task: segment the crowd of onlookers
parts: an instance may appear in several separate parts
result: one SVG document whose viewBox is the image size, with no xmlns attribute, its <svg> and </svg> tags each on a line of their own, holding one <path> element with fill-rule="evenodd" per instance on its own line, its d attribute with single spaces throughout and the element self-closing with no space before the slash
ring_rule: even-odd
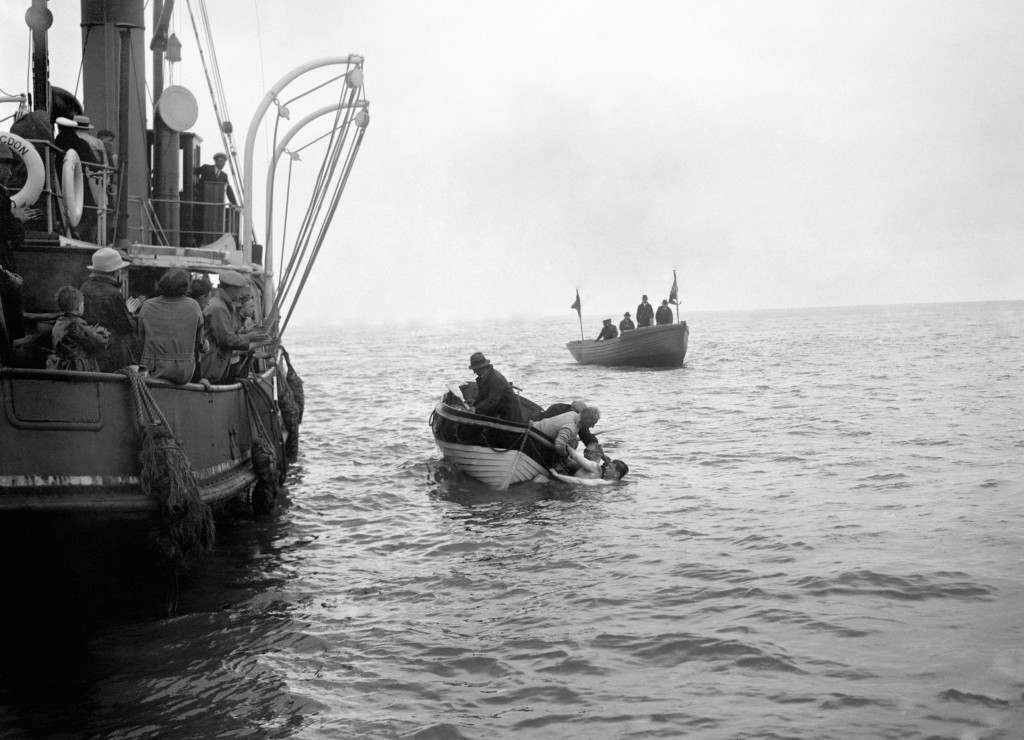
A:
<svg viewBox="0 0 1024 740">
<path fill-rule="evenodd" d="M 40 339 L 48 339 L 45 368 L 76 371 L 117 372 L 120 368 L 134 366 L 154 377 L 181 384 L 189 382 L 230 383 L 241 375 L 253 347 L 270 341 L 270 335 L 259 326 L 262 295 L 257 281 L 235 270 L 219 270 L 215 287 L 206 272 L 195 275 L 185 268 L 167 268 L 155 283 L 155 295 L 126 298 L 122 283 L 129 264 L 116 249 L 105 247 L 93 252 L 88 277 L 80 286 L 66 285 L 57 290 L 55 298 L 59 313 L 48 328 L 12 342 L 6 354 L 21 366 L 39 366 Z"/>
</svg>

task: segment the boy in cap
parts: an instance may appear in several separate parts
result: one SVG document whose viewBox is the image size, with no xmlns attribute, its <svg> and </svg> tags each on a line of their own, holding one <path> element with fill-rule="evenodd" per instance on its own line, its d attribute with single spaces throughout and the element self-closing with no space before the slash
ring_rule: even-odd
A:
<svg viewBox="0 0 1024 740">
<path fill-rule="evenodd" d="M 619 327 L 620 331 L 634 330 L 636 327 L 630 316 L 630 312 L 626 311 L 623 318 L 620 322 Z"/>
</svg>

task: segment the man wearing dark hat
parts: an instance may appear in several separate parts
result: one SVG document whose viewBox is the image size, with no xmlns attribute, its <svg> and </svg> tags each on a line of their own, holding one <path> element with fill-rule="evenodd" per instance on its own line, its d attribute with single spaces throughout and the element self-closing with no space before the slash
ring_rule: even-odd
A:
<svg viewBox="0 0 1024 740">
<path fill-rule="evenodd" d="M 618 338 L 618 331 L 609 317 L 603 320 L 603 327 L 595 340 L 598 341 L 613 339 Z"/>
<path fill-rule="evenodd" d="M 648 296 L 644 294 L 641 301 L 636 310 L 636 320 L 638 328 L 650 327 L 654 318 L 654 309 L 648 301 Z"/>
<path fill-rule="evenodd" d="M 502 374 L 493 368 L 489 360 L 480 352 L 476 352 L 471 355 L 469 368 L 474 371 L 477 377 L 477 394 L 473 409 L 477 414 L 521 422 L 520 404 L 512 386 Z"/>
<path fill-rule="evenodd" d="M 241 332 L 242 320 L 237 307 L 245 300 L 249 283 L 242 274 L 232 270 L 224 270 L 219 277 L 219 285 L 213 292 L 203 312 L 205 323 L 205 337 L 209 344 L 209 349 L 200 359 L 200 377 L 208 379 L 211 384 L 232 383 L 232 361 L 234 353 L 248 351 L 252 345 L 268 341 L 270 336 L 263 330 Z"/>
<path fill-rule="evenodd" d="M 89 324 L 97 324 L 106 328 L 110 334 L 107 350 L 97 358 L 100 372 L 114 372 L 123 367 L 137 363 L 135 341 L 136 323 L 127 306 L 121 287 L 121 276 L 124 269 L 129 266 L 118 251 L 108 246 L 93 252 L 89 269 L 90 275 L 80 288 L 84 301 L 83 319 Z"/>
<path fill-rule="evenodd" d="M 620 321 L 619 326 L 620 331 L 634 330 L 636 327 L 630 316 L 630 312 L 625 312 L 622 320 Z"/>
<path fill-rule="evenodd" d="M 227 161 L 227 156 L 223 153 L 218 153 L 213 156 L 214 165 L 206 164 L 196 168 L 195 172 L 198 176 L 198 181 L 201 188 L 204 183 L 225 183 L 225 191 L 229 202 L 233 205 L 237 205 L 237 201 L 234 193 L 230 185 L 228 176 L 224 168 Z"/>
</svg>

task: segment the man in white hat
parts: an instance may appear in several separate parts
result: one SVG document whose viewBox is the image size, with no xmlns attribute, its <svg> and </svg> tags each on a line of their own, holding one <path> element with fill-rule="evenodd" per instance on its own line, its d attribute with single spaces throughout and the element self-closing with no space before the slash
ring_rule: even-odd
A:
<svg viewBox="0 0 1024 740">
<path fill-rule="evenodd" d="M 269 335 L 261 329 L 246 332 L 242 332 L 242 319 L 238 310 L 248 294 L 249 284 L 244 276 L 234 270 L 223 270 L 219 276 L 219 285 L 213 292 L 203 312 L 205 323 L 205 337 L 211 347 L 200 359 L 200 375 L 213 384 L 232 383 L 232 357 L 237 352 L 247 352 L 253 345 L 269 341 Z"/>
<path fill-rule="evenodd" d="M 115 372 L 122 367 L 138 363 L 135 345 L 135 319 L 130 313 L 122 291 L 121 277 L 124 269 L 130 264 L 123 259 L 119 251 L 105 246 L 92 254 L 91 265 L 87 267 L 91 274 L 80 287 L 84 300 L 83 317 L 87 323 L 101 325 L 111 333 L 106 353 L 97 358 L 101 372 Z"/>
</svg>

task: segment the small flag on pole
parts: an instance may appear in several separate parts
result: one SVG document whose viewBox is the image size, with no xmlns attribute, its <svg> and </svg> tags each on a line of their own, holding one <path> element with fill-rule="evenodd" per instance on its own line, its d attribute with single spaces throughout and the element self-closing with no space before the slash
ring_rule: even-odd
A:
<svg viewBox="0 0 1024 740">
<path fill-rule="evenodd" d="M 676 270 L 673 270 L 673 281 L 668 300 L 670 304 L 678 305 L 678 287 L 676 275 Z"/>
<path fill-rule="evenodd" d="M 575 300 L 569 308 L 576 310 L 581 317 L 581 301 L 578 289 L 577 288 Z"/>
</svg>

